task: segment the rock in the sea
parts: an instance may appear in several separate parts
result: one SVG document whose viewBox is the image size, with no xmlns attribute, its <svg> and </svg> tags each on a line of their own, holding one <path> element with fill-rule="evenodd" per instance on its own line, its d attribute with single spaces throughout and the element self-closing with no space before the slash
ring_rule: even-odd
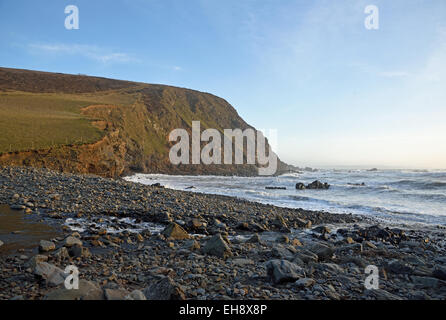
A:
<svg viewBox="0 0 446 320">
<path fill-rule="evenodd" d="M 306 186 L 307 189 L 329 189 L 330 185 L 327 183 L 323 183 L 318 180 L 316 180 Z"/>
<path fill-rule="evenodd" d="M 271 280 L 274 284 L 278 284 L 286 282 L 292 282 L 306 276 L 305 275 L 304 269 L 297 265 L 293 263 L 286 260 L 269 260 L 266 264 L 267 273 Z"/>
<path fill-rule="evenodd" d="M 46 262 L 37 262 L 35 267 L 34 270 L 34 274 L 38 277 L 45 280 L 48 285 L 53 286 L 57 286 L 63 283 L 65 280 L 66 275 L 65 275 L 64 271 L 57 267 L 53 265 Z"/>
<path fill-rule="evenodd" d="M 295 187 L 297 190 L 302 190 L 306 189 L 305 185 L 302 183 L 297 183 Z"/>
<path fill-rule="evenodd" d="M 63 287 L 53 291 L 47 294 L 44 298 L 46 300 L 103 300 L 104 298 L 103 290 L 99 286 L 92 282 L 81 279 L 79 282 L 79 289 L 75 289 L 69 290 Z"/>
<path fill-rule="evenodd" d="M 81 240 L 75 237 L 71 236 L 70 236 L 65 239 L 64 246 L 69 248 L 75 245 L 80 246 L 84 245 L 83 244 Z"/>
<path fill-rule="evenodd" d="M 176 223 L 171 223 L 163 230 L 162 235 L 163 235 L 167 238 L 171 238 L 176 240 L 180 240 L 189 239 L 190 237 L 188 233 L 179 225 Z"/>
<path fill-rule="evenodd" d="M 221 258 L 227 258 L 227 257 L 232 255 L 231 249 L 230 248 L 226 241 L 224 240 L 220 234 L 216 234 L 218 235 L 213 236 L 205 245 L 203 248 L 203 252 L 207 254 L 214 255 Z"/>
<path fill-rule="evenodd" d="M 186 298 L 184 293 L 180 287 L 169 277 L 164 277 L 159 280 L 145 289 L 143 292 L 147 300 L 185 300 Z"/>
<path fill-rule="evenodd" d="M 54 243 L 50 241 L 45 240 L 41 240 L 39 246 L 39 251 L 42 252 L 46 252 L 54 250 L 56 247 Z"/>
</svg>

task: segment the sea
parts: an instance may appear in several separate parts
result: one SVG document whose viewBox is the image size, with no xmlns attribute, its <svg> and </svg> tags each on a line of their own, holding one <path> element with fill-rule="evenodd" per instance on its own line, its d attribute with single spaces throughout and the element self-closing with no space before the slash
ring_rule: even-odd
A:
<svg viewBox="0 0 446 320">
<path fill-rule="evenodd" d="M 210 194 L 227 195 L 252 201 L 284 207 L 340 213 L 365 215 L 394 223 L 440 225 L 446 225 L 446 170 L 332 170 L 307 171 L 300 173 L 290 173 L 278 176 L 258 177 L 214 176 L 194 176 L 151 174 L 137 174 L 124 178 L 135 183 L 150 184 L 159 183 L 167 188 Z M 295 185 L 300 182 L 306 184 L 316 180 L 330 184 L 330 188 L 326 190 L 296 190 Z M 267 189 L 267 187 L 280 187 L 285 189 Z"/>
</svg>

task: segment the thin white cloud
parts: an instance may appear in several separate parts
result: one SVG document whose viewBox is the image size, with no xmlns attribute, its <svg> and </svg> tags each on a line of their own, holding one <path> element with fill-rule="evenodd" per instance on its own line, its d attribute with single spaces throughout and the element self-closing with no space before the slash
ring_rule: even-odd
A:
<svg viewBox="0 0 446 320">
<path fill-rule="evenodd" d="M 138 59 L 134 58 L 130 54 L 121 52 L 116 52 L 103 48 L 97 46 L 77 44 L 47 44 L 35 43 L 33 44 L 29 44 L 29 49 L 35 52 L 42 53 L 64 54 L 73 55 L 77 55 L 85 57 L 89 59 L 97 61 L 103 63 L 117 63 L 138 62 Z"/>
</svg>

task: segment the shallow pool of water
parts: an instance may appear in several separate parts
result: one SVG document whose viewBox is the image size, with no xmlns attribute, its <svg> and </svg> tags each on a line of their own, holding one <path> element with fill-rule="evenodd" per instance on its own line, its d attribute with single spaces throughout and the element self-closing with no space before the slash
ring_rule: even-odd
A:
<svg viewBox="0 0 446 320">
<path fill-rule="evenodd" d="M 21 210 L 13 210 L 7 205 L 0 205 L 0 240 L 5 244 L 0 247 L 0 254 L 7 254 L 15 251 L 21 249 L 37 248 L 40 240 L 48 240 L 56 237 L 61 234 L 59 229 L 44 222 L 41 222 L 39 217 L 34 215 L 27 215 Z"/>
</svg>

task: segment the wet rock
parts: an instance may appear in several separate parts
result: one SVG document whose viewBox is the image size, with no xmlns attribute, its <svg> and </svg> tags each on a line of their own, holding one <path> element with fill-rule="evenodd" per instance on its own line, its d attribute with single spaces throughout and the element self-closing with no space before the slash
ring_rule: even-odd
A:
<svg viewBox="0 0 446 320">
<path fill-rule="evenodd" d="M 189 239 L 190 237 L 188 233 L 179 225 L 176 223 L 172 223 L 163 230 L 162 235 L 163 235 L 167 238 L 171 238 L 175 240 L 180 240 Z"/>
<path fill-rule="evenodd" d="M 316 180 L 306 186 L 306 189 L 329 189 L 330 185 L 327 183 L 323 183 L 317 180 Z"/>
<path fill-rule="evenodd" d="M 54 250 L 56 247 L 54 243 L 50 241 L 45 240 L 41 240 L 39 246 L 39 251 L 42 252 L 48 252 Z"/>
<path fill-rule="evenodd" d="M 295 189 L 296 188 L 298 190 L 302 190 L 306 189 L 305 184 L 303 183 L 296 183 Z"/>
<path fill-rule="evenodd" d="M 227 258 L 227 257 L 232 255 L 231 249 L 230 248 L 226 241 L 224 240 L 220 234 L 218 234 L 214 236 L 204 245 L 203 252 L 207 254 L 214 255 L 221 258 Z"/>
<path fill-rule="evenodd" d="M 75 289 L 69 290 L 64 287 L 51 292 L 47 294 L 44 298 L 46 300 L 103 300 L 104 298 L 103 290 L 96 284 L 92 282 L 81 279 L 79 281 L 79 289 Z"/>
<path fill-rule="evenodd" d="M 286 260 L 271 260 L 266 263 L 267 276 L 268 275 L 270 279 L 274 284 L 278 284 L 286 282 L 294 282 L 300 278 L 305 277 L 304 269 L 297 265 L 293 263 Z"/>
<path fill-rule="evenodd" d="M 186 299 L 185 295 L 183 291 L 171 278 L 167 277 L 163 277 L 145 289 L 143 292 L 147 300 L 184 300 Z"/>
</svg>

